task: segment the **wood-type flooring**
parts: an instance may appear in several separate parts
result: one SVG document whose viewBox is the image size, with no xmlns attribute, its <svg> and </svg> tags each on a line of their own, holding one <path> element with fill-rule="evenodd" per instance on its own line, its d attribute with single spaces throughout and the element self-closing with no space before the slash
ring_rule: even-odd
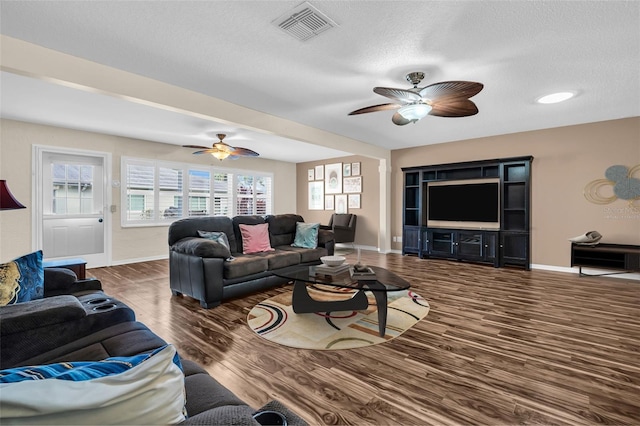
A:
<svg viewBox="0 0 640 426">
<path fill-rule="evenodd" d="M 362 252 L 363 262 L 390 269 L 411 282 L 413 290 L 429 301 L 431 309 L 427 317 L 395 340 L 371 347 L 337 351 L 311 351 L 280 346 L 259 337 L 246 324 L 246 315 L 256 303 L 291 288 L 284 286 L 227 302 L 205 311 L 195 299 L 170 295 L 167 260 L 163 260 L 88 270 L 88 275 L 101 279 L 106 292 L 133 307 L 139 320 L 176 347 L 183 357 L 199 362 L 208 372 L 252 406 L 257 408 L 276 398 L 300 414 L 309 424 L 404 425 L 627 424 L 640 425 L 640 281 L 535 270 L 530 271 L 390 254 Z M 349 263 L 356 263 L 354 254 L 347 255 Z"/>
</svg>

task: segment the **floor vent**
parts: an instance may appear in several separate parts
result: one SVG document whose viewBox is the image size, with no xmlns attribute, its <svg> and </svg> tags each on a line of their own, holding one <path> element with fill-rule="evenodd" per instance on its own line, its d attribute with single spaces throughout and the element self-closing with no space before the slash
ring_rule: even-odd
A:
<svg viewBox="0 0 640 426">
<path fill-rule="evenodd" d="M 306 41 L 337 25 L 334 21 L 307 2 L 305 2 L 271 22 L 290 35 L 301 41 Z"/>
</svg>

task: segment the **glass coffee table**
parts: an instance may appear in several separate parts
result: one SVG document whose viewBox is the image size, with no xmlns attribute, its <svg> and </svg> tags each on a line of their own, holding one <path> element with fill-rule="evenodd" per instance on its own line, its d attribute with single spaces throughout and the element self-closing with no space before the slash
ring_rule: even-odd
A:
<svg viewBox="0 0 640 426">
<path fill-rule="evenodd" d="M 325 275 L 316 275 L 316 266 L 306 266 L 295 268 L 289 271 L 274 273 L 279 277 L 294 282 L 292 301 L 292 308 L 295 313 L 308 313 L 365 310 L 369 305 L 365 291 L 371 291 L 375 298 L 377 307 L 380 337 L 384 337 L 386 330 L 387 306 L 387 292 L 406 290 L 410 288 L 410 283 L 393 273 L 381 267 L 369 266 L 375 273 L 375 279 L 367 280 L 352 279 L 348 270 L 333 276 Z M 325 301 L 313 299 L 307 289 L 316 285 L 326 285 L 339 288 L 356 290 L 353 296 L 344 300 L 337 300 Z"/>
</svg>

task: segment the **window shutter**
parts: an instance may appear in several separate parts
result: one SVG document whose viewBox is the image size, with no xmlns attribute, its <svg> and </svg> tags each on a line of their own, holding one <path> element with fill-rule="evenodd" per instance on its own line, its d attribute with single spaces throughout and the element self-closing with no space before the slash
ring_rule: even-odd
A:
<svg viewBox="0 0 640 426">
<path fill-rule="evenodd" d="M 234 215 L 232 207 L 233 191 L 232 181 L 233 175 L 229 173 L 214 173 L 214 177 L 213 184 L 214 192 L 213 215 L 216 216 L 226 216 L 231 217 Z"/>
<path fill-rule="evenodd" d="M 154 195 L 155 167 L 153 164 L 147 165 L 140 163 L 128 163 L 126 166 L 126 197 L 127 195 L 126 214 L 127 220 L 136 221 L 151 221 L 155 220 L 154 207 Z"/>
</svg>

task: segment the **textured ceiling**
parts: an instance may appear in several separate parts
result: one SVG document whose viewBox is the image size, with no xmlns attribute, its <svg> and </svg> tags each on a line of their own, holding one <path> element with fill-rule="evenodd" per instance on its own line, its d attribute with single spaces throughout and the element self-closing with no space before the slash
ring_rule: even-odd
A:
<svg viewBox="0 0 640 426">
<path fill-rule="evenodd" d="M 271 23 L 275 19 L 299 5 L 301 1 L 1 1 L 1 34 L 161 81 L 373 145 L 394 149 L 640 115 L 640 1 L 311 1 L 312 5 L 336 22 L 338 26 L 301 43 Z M 238 145 L 259 151 L 264 157 L 296 162 L 337 156 L 350 152 L 295 145 L 292 141 L 219 123 L 191 118 L 94 94 L 65 94 L 71 89 L 3 72 L 0 112 L 6 117 L 171 143 L 206 143 L 203 135 L 220 132 L 238 136 Z M 473 98 L 480 111 L 477 116 L 462 118 L 427 117 L 417 123 L 401 127 L 391 124 L 392 110 L 347 117 L 351 110 L 388 101 L 371 90 L 375 86 L 410 88 L 403 75 L 411 71 L 424 71 L 427 75 L 422 85 L 448 80 L 482 81 L 486 88 Z M 575 91 L 578 96 L 564 103 L 544 106 L 535 103 L 535 98 L 553 91 Z M 254 141 L 270 138 L 270 147 L 287 146 L 287 158 L 273 152 Z M 59 102 L 65 96 L 77 96 L 77 102 Z M 139 113 L 140 120 L 125 119 Z"/>
</svg>

